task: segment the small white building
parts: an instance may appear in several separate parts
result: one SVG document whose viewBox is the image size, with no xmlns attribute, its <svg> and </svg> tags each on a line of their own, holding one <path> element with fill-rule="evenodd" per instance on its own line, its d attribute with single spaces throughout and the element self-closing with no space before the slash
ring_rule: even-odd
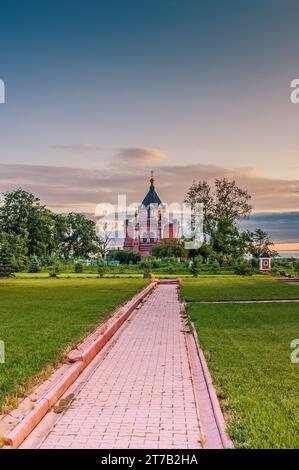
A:
<svg viewBox="0 0 299 470">
<path fill-rule="evenodd" d="M 265 252 L 261 254 L 259 258 L 259 270 L 263 272 L 270 272 L 271 270 L 271 256 L 267 253 Z"/>
</svg>

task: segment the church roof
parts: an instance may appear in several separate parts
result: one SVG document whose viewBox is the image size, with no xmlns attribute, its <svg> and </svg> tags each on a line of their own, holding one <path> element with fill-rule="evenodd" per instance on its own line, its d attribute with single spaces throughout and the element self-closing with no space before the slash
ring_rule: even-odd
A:
<svg viewBox="0 0 299 470">
<path fill-rule="evenodd" d="M 153 174 L 150 180 L 150 187 L 148 192 L 142 202 L 142 204 L 146 207 L 151 204 L 155 204 L 159 205 L 162 204 L 162 203 L 158 195 L 155 190 L 154 183 L 154 181 Z"/>
<path fill-rule="evenodd" d="M 271 256 L 265 251 L 258 257 L 261 258 L 271 258 Z"/>
</svg>

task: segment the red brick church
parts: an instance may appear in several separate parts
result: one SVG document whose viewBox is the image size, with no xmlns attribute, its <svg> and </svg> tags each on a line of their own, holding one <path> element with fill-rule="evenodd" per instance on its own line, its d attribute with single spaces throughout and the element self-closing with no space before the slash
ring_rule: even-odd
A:
<svg viewBox="0 0 299 470">
<path fill-rule="evenodd" d="M 173 219 L 173 215 L 167 211 L 167 205 L 162 203 L 155 189 L 154 182 L 153 171 L 150 180 L 150 186 L 148 192 L 139 206 L 134 215 L 130 218 L 126 218 L 124 224 L 125 234 L 124 249 L 139 252 L 143 256 L 150 256 L 152 248 L 152 246 L 166 239 L 170 240 L 179 238 L 179 222 L 175 219 Z"/>
</svg>

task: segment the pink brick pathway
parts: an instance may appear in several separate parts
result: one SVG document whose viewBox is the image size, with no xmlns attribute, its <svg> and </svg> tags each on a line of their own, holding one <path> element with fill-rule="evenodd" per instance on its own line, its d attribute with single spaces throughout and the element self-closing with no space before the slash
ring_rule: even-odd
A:
<svg viewBox="0 0 299 470">
<path fill-rule="evenodd" d="M 191 379 L 185 335 L 182 330 L 179 304 L 175 285 L 160 285 L 137 312 L 133 316 L 113 346 L 78 394 L 68 410 L 64 412 L 43 441 L 39 448 L 200 448 L 200 427 L 196 409 L 193 387 Z"/>
</svg>

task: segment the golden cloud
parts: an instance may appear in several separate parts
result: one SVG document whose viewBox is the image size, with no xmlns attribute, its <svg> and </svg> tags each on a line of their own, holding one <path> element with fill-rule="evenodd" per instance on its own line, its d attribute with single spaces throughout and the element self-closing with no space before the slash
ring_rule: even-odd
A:
<svg viewBox="0 0 299 470">
<path fill-rule="evenodd" d="M 121 163 L 123 167 L 127 165 L 131 166 L 133 165 L 142 166 L 146 166 L 159 163 L 161 161 L 167 159 L 166 153 L 160 149 L 156 148 L 142 147 L 130 147 L 128 148 L 124 148 L 119 151 L 116 156 L 116 162 L 117 164 Z"/>
</svg>

